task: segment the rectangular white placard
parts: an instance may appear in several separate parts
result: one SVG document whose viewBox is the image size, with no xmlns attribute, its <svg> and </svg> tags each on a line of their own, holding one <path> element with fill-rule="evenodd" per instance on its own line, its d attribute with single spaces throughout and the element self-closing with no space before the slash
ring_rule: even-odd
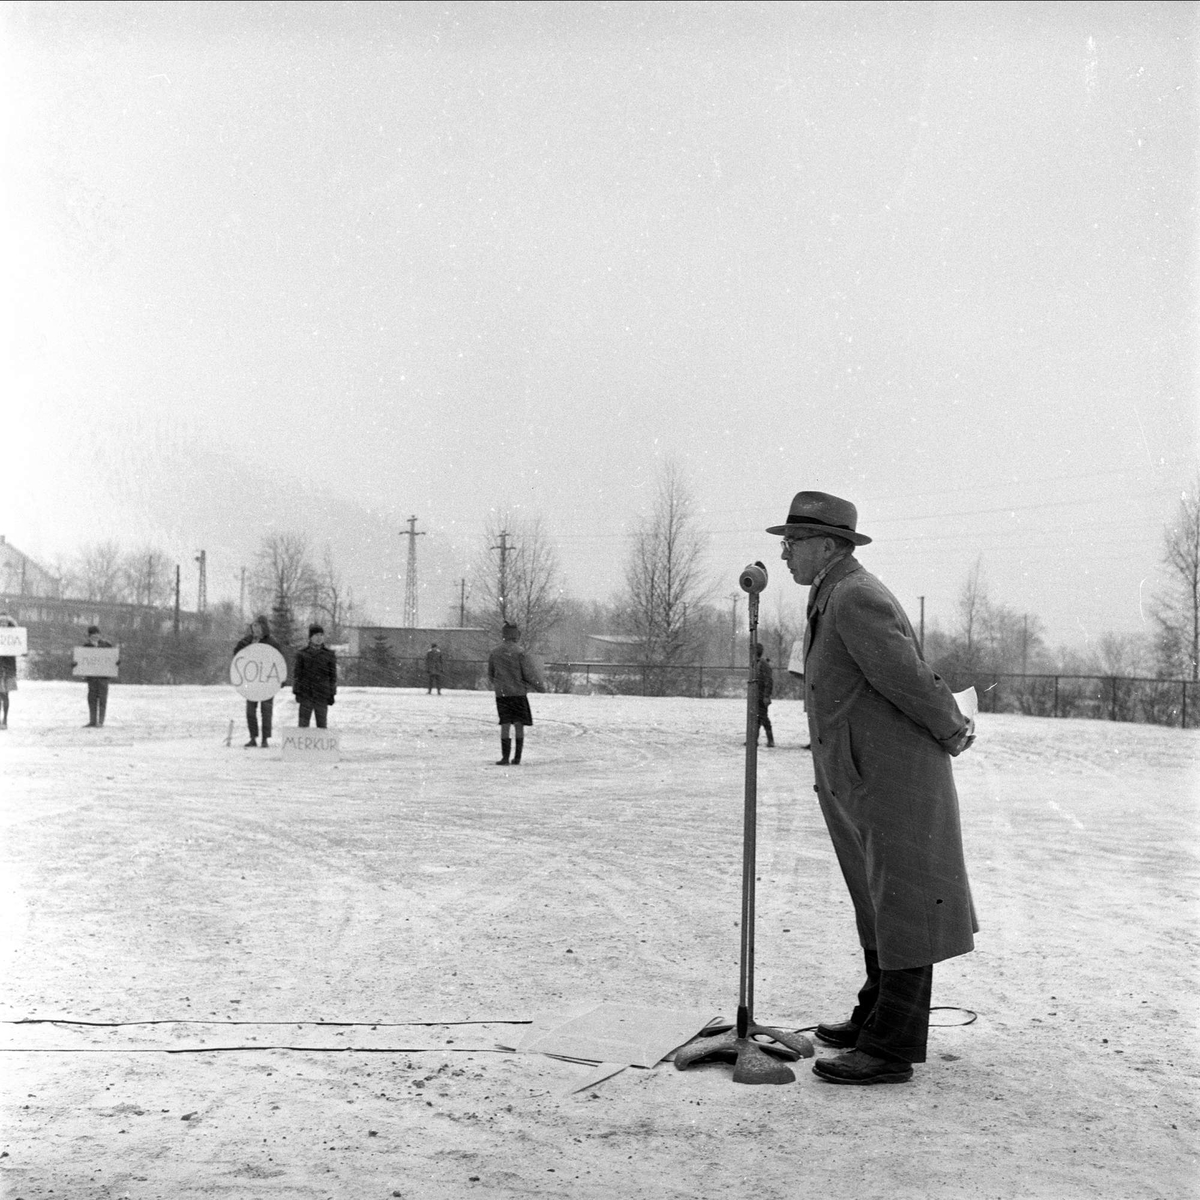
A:
<svg viewBox="0 0 1200 1200">
<path fill-rule="evenodd" d="M 791 649 L 787 669 L 789 673 L 798 676 L 803 676 L 805 667 L 803 638 L 794 640 Z"/>
<path fill-rule="evenodd" d="M 99 677 L 118 678 L 119 647 L 77 646 L 73 648 L 74 658 L 73 676 L 78 678 L 87 677 Z"/>
<path fill-rule="evenodd" d="M 335 731 L 324 729 L 300 728 L 289 730 L 284 733 L 282 739 L 282 756 L 284 761 L 300 761 L 336 763 L 340 758 L 340 735 Z"/>
<path fill-rule="evenodd" d="M 0 626 L 0 656 L 14 656 L 27 654 L 27 630 L 23 627 L 12 627 Z"/>
</svg>

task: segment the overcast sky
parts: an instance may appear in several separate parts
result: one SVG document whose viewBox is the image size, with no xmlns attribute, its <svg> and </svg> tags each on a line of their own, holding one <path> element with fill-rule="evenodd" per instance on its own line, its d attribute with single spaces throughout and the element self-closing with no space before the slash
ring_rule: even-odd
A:
<svg viewBox="0 0 1200 1200">
<path fill-rule="evenodd" d="M 1144 628 L 1166 524 L 1196 473 L 1196 5 L 1180 3 L 259 3 L 15 3 L 4 9 L 7 362 L 0 534 L 50 564 L 97 540 L 158 544 L 183 561 L 190 592 L 197 548 L 208 549 L 210 599 L 237 597 L 237 575 L 266 529 L 303 529 L 332 552 L 377 621 L 401 621 L 406 518 L 419 517 L 422 623 L 441 624 L 494 511 L 541 515 L 556 542 L 571 593 L 604 600 L 619 590 L 626 539 L 666 458 L 683 468 L 702 514 L 718 596 L 729 593 L 744 562 L 761 556 L 796 602 L 764 526 L 782 521 L 794 491 L 815 487 L 852 498 L 874 543 L 859 555 L 910 607 L 947 626 L 967 570 L 980 559 L 994 599 L 1043 618 L 1055 643 Z"/>
</svg>

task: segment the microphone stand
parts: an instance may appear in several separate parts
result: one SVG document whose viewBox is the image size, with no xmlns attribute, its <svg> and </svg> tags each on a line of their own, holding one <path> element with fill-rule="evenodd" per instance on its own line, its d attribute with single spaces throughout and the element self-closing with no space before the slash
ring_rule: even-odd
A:
<svg viewBox="0 0 1200 1200">
<path fill-rule="evenodd" d="M 757 796 L 758 676 L 757 631 L 760 590 L 766 585 L 766 571 L 759 562 L 762 582 L 749 566 L 742 574 L 741 585 L 748 593 L 749 625 L 749 658 L 746 720 L 740 985 L 736 1025 L 711 1027 L 675 1053 L 675 1067 L 681 1070 L 704 1061 L 734 1061 L 733 1082 L 748 1084 L 784 1084 L 796 1081 L 794 1072 L 779 1059 L 790 1061 L 814 1055 L 813 1045 L 805 1035 L 757 1025 L 753 1017 L 753 994 Z"/>
</svg>

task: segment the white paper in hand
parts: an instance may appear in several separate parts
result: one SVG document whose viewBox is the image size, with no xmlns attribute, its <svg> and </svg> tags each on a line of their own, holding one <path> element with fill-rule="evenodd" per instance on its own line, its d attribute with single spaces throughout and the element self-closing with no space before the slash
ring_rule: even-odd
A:
<svg viewBox="0 0 1200 1200">
<path fill-rule="evenodd" d="M 963 715 L 970 719 L 974 719 L 978 712 L 978 698 L 975 688 L 972 686 L 960 692 L 953 693 L 953 697 Z"/>
</svg>

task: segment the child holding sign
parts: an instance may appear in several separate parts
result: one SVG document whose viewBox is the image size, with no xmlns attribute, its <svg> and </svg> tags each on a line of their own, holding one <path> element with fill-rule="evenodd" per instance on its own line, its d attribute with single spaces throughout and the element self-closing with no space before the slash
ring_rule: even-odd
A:
<svg viewBox="0 0 1200 1200">
<path fill-rule="evenodd" d="M 251 748 L 259 745 L 259 711 L 261 711 L 262 722 L 261 731 L 262 735 L 261 746 L 267 749 L 272 732 L 274 690 L 285 681 L 279 678 L 278 683 L 270 688 L 268 697 L 257 701 L 247 697 L 246 704 L 246 719 L 250 738 L 244 747 Z M 254 643 L 264 643 L 282 654 L 282 649 L 271 634 L 266 616 L 258 615 L 251 623 L 248 633 L 236 645 L 233 653 L 235 658 L 239 651 Z M 282 669 L 286 670 L 286 662 Z"/>
<path fill-rule="evenodd" d="M 87 695 L 89 714 L 89 720 L 85 728 L 103 727 L 105 719 L 110 676 L 88 675 L 85 678 L 88 686 Z M 95 625 L 89 625 L 87 632 L 86 646 L 112 649 L 114 645 L 100 636 L 100 628 Z"/>
<path fill-rule="evenodd" d="M 2 655 L 0 659 L 0 730 L 7 729 L 10 700 L 10 693 L 17 690 L 16 655 Z M 0 627 L 17 628 L 17 623 L 8 613 L 0 614 Z"/>
</svg>

